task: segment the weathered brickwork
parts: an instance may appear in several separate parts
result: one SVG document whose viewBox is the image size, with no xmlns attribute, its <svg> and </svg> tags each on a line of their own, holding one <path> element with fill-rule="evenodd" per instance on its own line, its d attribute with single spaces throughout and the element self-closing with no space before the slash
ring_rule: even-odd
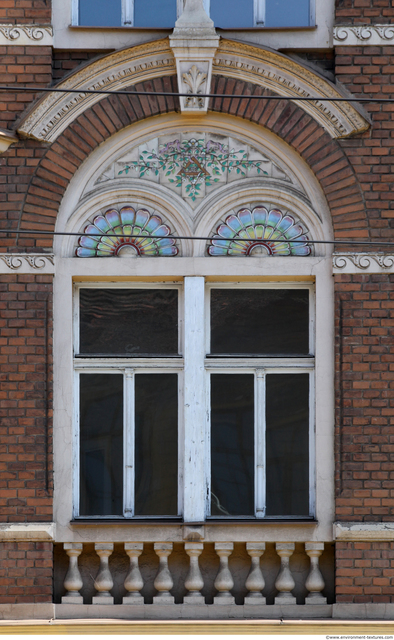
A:
<svg viewBox="0 0 394 640">
<path fill-rule="evenodd" d="M 394 566 L 394 542 L 336 542 L 336 603 L 389 603 L 394 602 L 394 584 L 393 580 Z"/>
<path fill-rule="evenodd" d="M 0 522 L 51 521 L 52 515 L 52 302 L 52 277 L 41 275 L 1 275 L 0 280 Z"/>
<path fill-rule="evenodd" d="M 388 24 L 394 22 L 394 9 L 391 0 L 336 0 L 336 8 L 335 15 L 337 24 Z"/>
<path fill-rule="evenodd" d="M 0 542 L 0 604 L 30 603 L 52 602 L 53 548 L 52 542 Z"/>
<path fill-rule="evenodd" d="M 107 50 L 93 51 L 85 50 L 53 50 L 53 81 L 58 82 L 73 71 L 90 61 L 103 56 L 110 52 Z"/>
<path fill-rule="evenodd" d="M 0 7 L 0 22 L 10 24 L 45 24 L 51 22 L 51 0 L 1 0 Z"/>
<path fill-rule="evenodd" d="M 372 120 L 372 128 L 364 134 L 339 142 L 349 160 L 362 190 L 368 221 L 370 236 L 373 240 L 394 238 L 394 164 L 393 160 L 394 138 L 393 104 L 364 103 L 363 108 L 367 110 Z M 336 77 L 351 92 L 358 98 L 393 98 L 394 47 L 336 47 Z"/>
<path fill-rule="evenodd" d="M 337 487 L 336 514 L 339 521 L 394 521 L 394 432 L 394 343 L 392 337 L 394 322 L 394 275 L 335 275 L 337 344 L 336 355 L 336 389 L 337 413 L 336 417 Z"/>
<path fill-rule="evenodd" d="M 0 46 L 0 85 L 14 85 L 44 87 L 49 86 L 52 80 L 52 51 L 50 47 L 44 46 L 25 47 L 12 45 L 13 46 Z M 0 127 L 12 129 L 16 121 L 27 108 L 31 105 L 32 101 L 41 95 L 33 92 L 22 92 L 8 91 L 1 92 L 0 109 Z"/>
</svg>

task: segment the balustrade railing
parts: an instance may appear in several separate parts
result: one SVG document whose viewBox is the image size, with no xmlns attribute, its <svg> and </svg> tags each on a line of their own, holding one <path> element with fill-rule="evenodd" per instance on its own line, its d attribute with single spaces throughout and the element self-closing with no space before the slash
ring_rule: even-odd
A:
<svg viewBox="0 0 394 640">
<path fill-rule="evenodd" d="M 216 573 L 215 580 L 208 580 L 213 597 L 207 598 L 203 595 L 205 583 L 200 564 L 200 558 L 205 546 L 203 542 L 185 542 L 183 548 L 188 566 L 187 574 L 182 580 L 181 589 L 185 595 L 180 599 L 183 604 L 204 605 L 208 602 L 217 605 L 233 605 L 236 601 L 232 592 L 234 585 L 234 577 L 231 566 L 231 557 L 234 551 L 234 544 L 229 542 L 215 543 L 214 548 L 216 555 L 211 563 Z M 156 595 L 147 600 L 150 604 L 173 605 L 175 601 L 172 592 L 175 578 L 179 587 L 179 575 L 173 575 L 170 568 L 169 559 L 173 551 L 173 542 L 154 543 L 153 550 L 159 561 L 159 567 L 153 581 L 151 575 L 146 579 L 140 565 L 140 557 L 144 551 L 145 544 L 128 542 L 121 545 L 127 572 L 123 585 L 123 593 L 127 594 L 120 601 L 127 605 L 140 605 L 148 602 L 142 593 L 145 587 L 154 588 Z M 87 586 L 94 587 L 95 595 L 86 603 L 95 605 L 114 604 L 114 598 L 112 592 L 117 567 L 111 571 L 111 556 L 115 545 L 111 543 L 94 543 L 94 550 L 99 559 L 99 569 L 95 576 L 85 571 L 83 576 L 80 571 L 79 562 L 84 549 L 82 543 L 64 543 L 63 548 L 69 559 L 69 565 L 63 583 L 62 604 L 78 605 L 84 602 L 81 592 Z M 244 567 L 244 576 L 242 580 L 244 594 L 242 604 L 266 606 L 266 598 L 264 592 L 268 570 L 272 579 L 272 553 L 269 568 L 265 564 L 266 544 L 262 542 L 248 542 L 243 547 L 246 552 L 243 560 L 249 565 Z M 323 594 L 325 583 L 318 561 L 326 546 L 321 542 L 308 542 L 303 544 L 304 561 L 304 578 L 301 586 L 303 593 L 302 604 L 318 605 L 327 604 L 327 599 Z M 276 554 L 274 561 L 276 576 L 274 583 L 275 595 L 272 603 L 283 606 L 294 605 L 301 600 L 294 595 L 295 584 L 291 559 L 295 549 L 295 543 L 276 542 L 274 546 Z M 305 562 L 309 562 L 309 572 L 305 572 Z M 94 583 L 86 586 L 87 579 Z M 239 568 L 235 570 L 239 579 Z"/>
</svg>

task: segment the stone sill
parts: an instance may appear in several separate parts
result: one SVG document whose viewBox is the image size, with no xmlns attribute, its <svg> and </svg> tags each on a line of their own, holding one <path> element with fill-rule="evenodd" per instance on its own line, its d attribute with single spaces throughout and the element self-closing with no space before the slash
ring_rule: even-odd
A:
<svg viewBox="0 0 394 640">
<path fill-rule="evenodd" d="M 180 623 L 185 620 L 208 621 L 222 621 L 226 624 L 247 623 L 248 620 L 253 620 L 255 625 L 260 620 L 275 626 L 281 624 L 286 620 L 289 626 L 297 625 L 300 632 L 302 624 L 311 626 L 315 623 L 319 627 L 314 632 L 325 634 L 323 627 L 331 628 L 342 621 L 347 625 L 342 632 L 337 628 L 338 633 L 350 633 L 350 625 L 360 625 L 369 620 L 374 620 L 374 631 L 362 630 L 362 634 L 383 632 L 385 621 L 390 621 L 390 630 L 386 631 L 392 634 L 392 621 L 394 617 L 394 604 L 372 604 L 294 605 L 281 606 L 273 605 L 137 605 L 69 605 L 47 603 L 37 604 L 0 604 L 0 634 L 6 633 L 4 627 L 12 621 L 30 621 L 36 626 L 40 622 L 54 624 L 67 620 L 69 624 L 88 624 L 92 620 L 101 620 L 100 624 L 115 624 L 153 620 L 166 620 Z M 352 631 L 357 633 L 359 629 L 353 628 Z M 19 633 L 25 633 L 20 626 Z"/>
</svg>

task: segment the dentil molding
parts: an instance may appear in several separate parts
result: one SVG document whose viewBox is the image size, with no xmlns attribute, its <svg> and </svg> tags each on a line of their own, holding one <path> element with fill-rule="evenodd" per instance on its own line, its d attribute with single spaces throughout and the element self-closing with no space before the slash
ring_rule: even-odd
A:
<svg viewBox="0 0 394 640">
<path fill-rule="evenodd" d="M 368 273 L 394 273 L 394 254 L 382 253 L 374 253 L 337 253 L 333 255 L 333 273 L 359 273 L 363 272 Z"/>
<path fill-rule="evenodd" d="M 52 26 L 48 25 L 26 24 L 21 25 L 5 24 L 0 24 L 0 45 L 4 45 L 33 46 L 53 46 L 53 31 Z"/>
<path fill-rule="evenodd" d="M 7 254 L 0 254 L 0 273 L 4 274 L 12 272 L 25 273 L 33 273 L 37 272 L 45 274 L 54 274 L 54 254 L 25 254 L 9 253 Z"/>
<path fill-rule="evenodd" d="M 333 42 L 334 46 L 344 46 L 365 45 L 378 46 L 394 44 L 394 25 L 386 24 L 380 25 L 346 25 L 334 27 L 333 38 Z"/>
</svg>

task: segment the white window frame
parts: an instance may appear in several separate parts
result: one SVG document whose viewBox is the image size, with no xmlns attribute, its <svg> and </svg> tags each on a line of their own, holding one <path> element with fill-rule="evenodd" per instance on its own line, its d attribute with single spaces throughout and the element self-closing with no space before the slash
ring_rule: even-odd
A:
<svg viewBox="0 0 394 640">
<path fill-rule="evenodd" d="M 85 519 L 113 519 L 119 517 L 111 515 L 80 515 L 80 455 L 79 384 L 80 375 L 84 373 L 103 374 L 123 374 L 123 445 L 124 449 L 123 464 L 123 518 L 154 519 L 161 517 L 168 519 L 180 519 L 183 509 L 183 447 L 184 435 L 182 415 L 180 408 L 183 404 L 183 359 L 182 355 L 183 335 L 183 285 L 164 282 L 147 283 L 105 282 L 83 282 L 74 285 L 73 306 L 74 379 L 74 421 L 73 454 L 75 471 L 73 481 L 73 517 Z M 86 288 L 151 289 L 174 289 L 178 291 L 178 349 L 179 357 L 146 358 L 88 357 L 76 357 L 79 353 L 79 291 Z M 178 515 L 174 516 L 136 516 L 134 512 L 135 446 L 134 393 L 135 374 L 177 373 L 178 379 Z"/>
<path fill-rule="evenodd" d="M 255 409 L 254 413 L 255 457 L 255 517 L 274 520 L 299 520 L 301 516 L 266 516 L 265 467 L 266 469 L 265 446 L 266 420 L 265 409 L 265 381 L 268 374 L 309 373 L 309 516 L 314 518 L 316 499 L 315 464 L 315 331 L 316 314 L 315 289 L 313 284 L 304 282 L 294 283 L 287 282 L 275 283 L 239 283 L 206 283 L 205 304 L 205 321 L 206 325 L 205 338 L 206 353 L 210 355 L 210 298 L 212 289 L 309 289 L 309 357 L 284 357 L 242 358 L 242 365 L 239 357 L 223 357 L 211 355 L 205 359 L 205 368 L 209 377 L 212 373 L 237 374 L 253 374 L 255 381 Z M 206 385 L 207 393 L 207 404 L 209 415 L 209 424 L 206 435 L 205 454 L 209 471 L 206 505 L 206 519 L 219 519 L 228 520 L 245 519 L 245 516 L 211 516 L 211 463 L 210 430 L 211 416 L 210 385 L 208 380 Z"/>
<path fill-rule="evenodd" d="M 134 0 L 121 0 L 121 26 L 132 27 L 134 26 Z M 254 27 L 264 27 L 265 25 L 266 0 L 254 0 Z M 79 0 L 72 0 L 72 18 L 71 23 L 74 27 L 79 25 Z M 310 10 L 309 25 L 305 26 L 315 26 L 315 0 L 310 0 Z M 177 18 L 182 14 L 184 5 L 184 0 L 177 0 Z M 204 7 L 207 14 L 210 15 L 210 0 L 203 0 Z"/>
<path fill-rule="evenodd" d="M 124 455 L 123 518 L 142 520 L 172 519 L 177 520 L 183 516 L 184 520 L 243 520 L 248 519 L 299 520 L 301 516 L 265 516 L 265 380 L 268 373 L 308 373 L 310 381 L 309 466 L 310 496 L 309 501 L 310 517 L 315 516 L 315 394 L 314 390 L 315 360 L 315 287 L 309 282 L 206 282 L 200 277 L 185 278 L 185 285 L 170 282 L 79 282 L 74 285 L 73 323 L 74 327 L 74 422 L 73 449 L 74 465 L 73 494 L 73 518 L 113 520 L 119 516 L 107 515 L 87 516 L 79 514 L 80 475 L 79 379 L 81 373 L 123 374 L 124 411 L 123 430 Z M 179 357 L 159 358 L 76 357 L 79 353 L 79 293 L 82 288 L 158 289 L 162 288 L 178 290 L 178 319 Z M 210 352 L 210 295 L 213 288 L 304 289 L 309 290 L 309 356 L 300 358 L 275 357 L 249 358 L 207 356 Z M 255 516 L 211 516 L 210 406 L 210 377 L 212 373 L 239 374 L 254 374 L 255 385 Z M 134 386 L 135 374 L 172 372 L 178 374 L 178 516 L 139 516 L 134 514 Z M 195 307 L 186 309 L 185 299 L 194 302 Z M 186 407 L 192 408 L 189 419 Z M 199 443 L 195 452 L 192 442 Z M 184 508 L 187 504 L 187 518 Z"/>
</svg>

